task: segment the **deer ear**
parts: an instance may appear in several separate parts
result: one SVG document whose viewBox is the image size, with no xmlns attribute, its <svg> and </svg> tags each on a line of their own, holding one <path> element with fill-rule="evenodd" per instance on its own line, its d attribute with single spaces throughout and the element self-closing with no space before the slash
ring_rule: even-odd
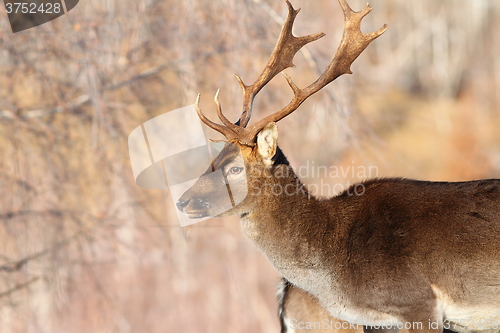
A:
<svg viewBox="0 0 500 333">
<path fill-rule="evenodd" d="M 258 152 L 261 156 L 264 162 L 268 166 L 272 164 L 272 159 L 276 153 L 278 134 L 277 126 L 275 122 L 270 122 L 258 133 L 257 138 L 257 144 Z"/>
</svg>

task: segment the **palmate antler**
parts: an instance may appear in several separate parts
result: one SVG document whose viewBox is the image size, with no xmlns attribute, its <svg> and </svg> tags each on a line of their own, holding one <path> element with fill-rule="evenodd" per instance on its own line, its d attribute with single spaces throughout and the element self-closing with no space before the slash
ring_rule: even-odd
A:
<svg viewBox="0 0 500 333">
<path fill-rule="evenodd" d="M 293 57 L 303 46 L 326 35 L 322 33 L 300 37 L 293 36 L 292 29 L 294 21 L 300 9 L 295 10 L 288 0 L 288 14 L 277 43 L 265 68 L 256 81 L 250 86 L 245 85 L 239 76 L 236 76 L 244 93 L 243 110 L 239 120 L 234 124 L 224 116 L 218 98 L 219 90 L 214 97 L 217 108 L 217 114 L 223 125 L 212 122 L 202 112 L 199 106 L 199 94 L 196 100 L 196 110 L 201 120 L 208 126 L 221 133 L 229 140 L 236 140 L 242 144 L 249 145 L 254 145 L 257 135 L 268 122 L 276 122 L 293 112 L 309 97 L 343 74 L 351 74 L 350 66 L 354 61 L 372 41 L 385 32 L 387 25 L 374 32 L 365 34 L 360 31 L 361 20 L 373 9 L 367 4 L 362 11 L 354 12 L 345 0 L 338 0 L 344 14 L 344 27 L 342 39 L 335 55 L 325 70 L 317 80 L 305 88 L 301 89 L 296 86 L 288 75 L 284 74 L 287 81 L 294 93 L 294 97 L 289 104 L 279 111 L 270 115 L 247 127 L 251 116 L 253 99 L 260 90 L 279 73 L 289 67 L 293 67 Z"/>
</svg>

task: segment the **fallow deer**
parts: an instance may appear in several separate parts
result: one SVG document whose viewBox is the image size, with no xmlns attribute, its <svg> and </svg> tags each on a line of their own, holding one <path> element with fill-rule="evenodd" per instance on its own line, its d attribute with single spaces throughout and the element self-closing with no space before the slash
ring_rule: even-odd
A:
<svg viewBox="0 0 500 333">
<path fill-rule="evenodd" d="M 370 43 L 385 31 L 386 26 L 367 35 L 360 31 L 361 19 L 372 10 L 368 5 L 359 12 L 352 11 L 345 0 L 338 0 L 344 13 L 344 31 L 338 50 L 324 72 L 315 82 L 302 89 L 298 88 L 289 76 L 284 75 L 295 96 L 283 109 L 248 126 L 254 97 L 276 75 L 292 65 L 294 54 L 306 44 L 320 38 L 323 34 L 295 37 L 292 33 L 292 26 L 298 11 L 287 1 L 289 12 L 269 62 L 254 84 L 247 85 L 236 75 L 244 94 L 243 111 L 238 121 L 233 123 L 224 116 L 216 93 L 217 114 L 222 124 L 212 122 L 200 111 L 198 95 L 196 108 L 201 121 L 227 138 L 225 146 L 206 171 L 178 200 L 177 207 L 191 218 L 214 216 L 239 215 L 243 231 L 266 256 L 274 267 L 291 283 L 318 299 L 322 307 L 335 317 L 355 324 L 404 328 L 410 331 L 440 332 L 448 328 L 461 333 L 484 330 L 497 331 L 500 324 L 500 180 L 484 180 L 464 182 L 435 182 L 404 179 L 372 179 L 356 185 L 329 199 L 318 199 L 311 195 L 295 174 L 277 143 L 278 133 L 276 122 L 293 112 L 309 97 L 343 74 L 351 74 L 350 65 Z M 220 212 L 221 198 L 230 193 L 232 207 L 224 212 Z"/>
</svg>

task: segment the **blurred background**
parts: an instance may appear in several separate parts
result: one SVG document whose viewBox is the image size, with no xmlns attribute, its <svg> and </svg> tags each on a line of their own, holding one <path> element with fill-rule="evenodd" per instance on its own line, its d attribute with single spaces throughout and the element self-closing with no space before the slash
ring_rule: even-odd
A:
<svg viewBox="0 0 500 333">
<path fill-rule="evenodd" d="M 279 332 L 274 288 L 280 276 L 240 231 L 238 218 L 213 219 L 180 229 L 168 191 L 141 189 L 134 184 L 127 148 L 127 136 L 133 129 L 157 115 L 194 103 L 197 93 L 202 93 L 201 105 L 205 113 L 215 118 L 214 92 L 221 88 L 220 99 L 227 116 L 235 121 L 241 112 L 242 94 L 233 74 L 237 72 L 248 85 L 253 82 L 266 64 L 287 11 L 284 1 L 258 0 L 143 0 L 84 0 L 68 14 L 39 27 L 12 34 L 4 9 L 0 14 L 0 332 Z M 500 177 L 500 2 L 493 0 L 372 0 L 373 11 L 363 21 L 362 30 L 369 33 L 388 23 L 388 32 L 373 42 L 352 67 L 354 74 L 342 77 L 304 103 L 300 109 L 279 123 L 280 145 L 294 167 L 326 166 L 341 172 L 318 178 L 310 173 L 301 179 L 310 186 L 320 185 L 320 195 L 333 195 L 345 185 L 370 176 L 396 176 L 433 180 L 465 180 Z M 325 32 L 326 36 L 295 56 L 296 67 L 286 71 L 300 88 L 315 80 L 334 54 L 342 32 L 342 14 L 336 0 L 293 0 L 294 7 L 303 7 L 295 23 L 295 35 Z M 293 94 L 280 75 L 255 98 L 253 121 L 285 106 Z M 362 10 L 366 0 L 349 0 L 354 10 Z M 207 129 L 207 137 L 220 138 L 216 132 Z"/>
</svg>

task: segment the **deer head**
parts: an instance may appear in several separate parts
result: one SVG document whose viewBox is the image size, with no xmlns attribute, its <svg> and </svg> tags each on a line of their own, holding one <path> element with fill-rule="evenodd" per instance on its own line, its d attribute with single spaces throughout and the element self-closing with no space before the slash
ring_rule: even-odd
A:
<svg viewBox="0 0 500 333">
<path fill-rule="evenodd" d="M 203 123 L 224 135 L 227 140 L 224 148 L 208 169 L 189 190 L 184 193 L 177 203 L 178 208 L 192 218 L 221 215 L 247 214 L 261 203 L 255 198 L 276 191 L 276 184 L 281 185 L 281 195 L 286 191 L 299 195 L 307 195 L 303 187 L 288 166 L 288 162 L 277 145 L 278 133 L 276 122 L 295 111 L 307 98 L 317 92 L 343 74 L 351 74 L 350 66 L 369 44 L 386 30 L 386 25 L 374 32 L 366 34 L 360 31 L 361 19 L 371 11 L 369 4 L 360 12 L 354 12 L 344 0 L 339 0 L 344 16 L 344 29 L 342 39 L 335 55 L 323 73 L 313 83 L 302 89 L 296 86 L 290 77 L 283 73 L 294 95 L 290 103 L 280 110 L 248 126 L 252 111 L 252 103 L 257 93 L 280 72 L 287 68 L 294 66 L 293 61 L 294 56 L 303 46 L 324 36 L 320 33 L 296 38 L 292 33 L 293 23 L 300 9 L 295 10 L 287 0 L 288 14 L 276 45 L 266 66 L 255 82 L 247 86 L 237 74 L 236 77 L 243 91 L 243 111 L 238 121 L 233 123 L 226 118 L 222 111 L 217 92 L 214 99 L 221 124 L 213 122 L 204 115 L 199 106 L 199 94 L 195 104 L 198 115 Z M 225 199 L 229 193 L 230 200 Z M 278 172 L 282 177 L 277 177 Z"/>
</svg>

